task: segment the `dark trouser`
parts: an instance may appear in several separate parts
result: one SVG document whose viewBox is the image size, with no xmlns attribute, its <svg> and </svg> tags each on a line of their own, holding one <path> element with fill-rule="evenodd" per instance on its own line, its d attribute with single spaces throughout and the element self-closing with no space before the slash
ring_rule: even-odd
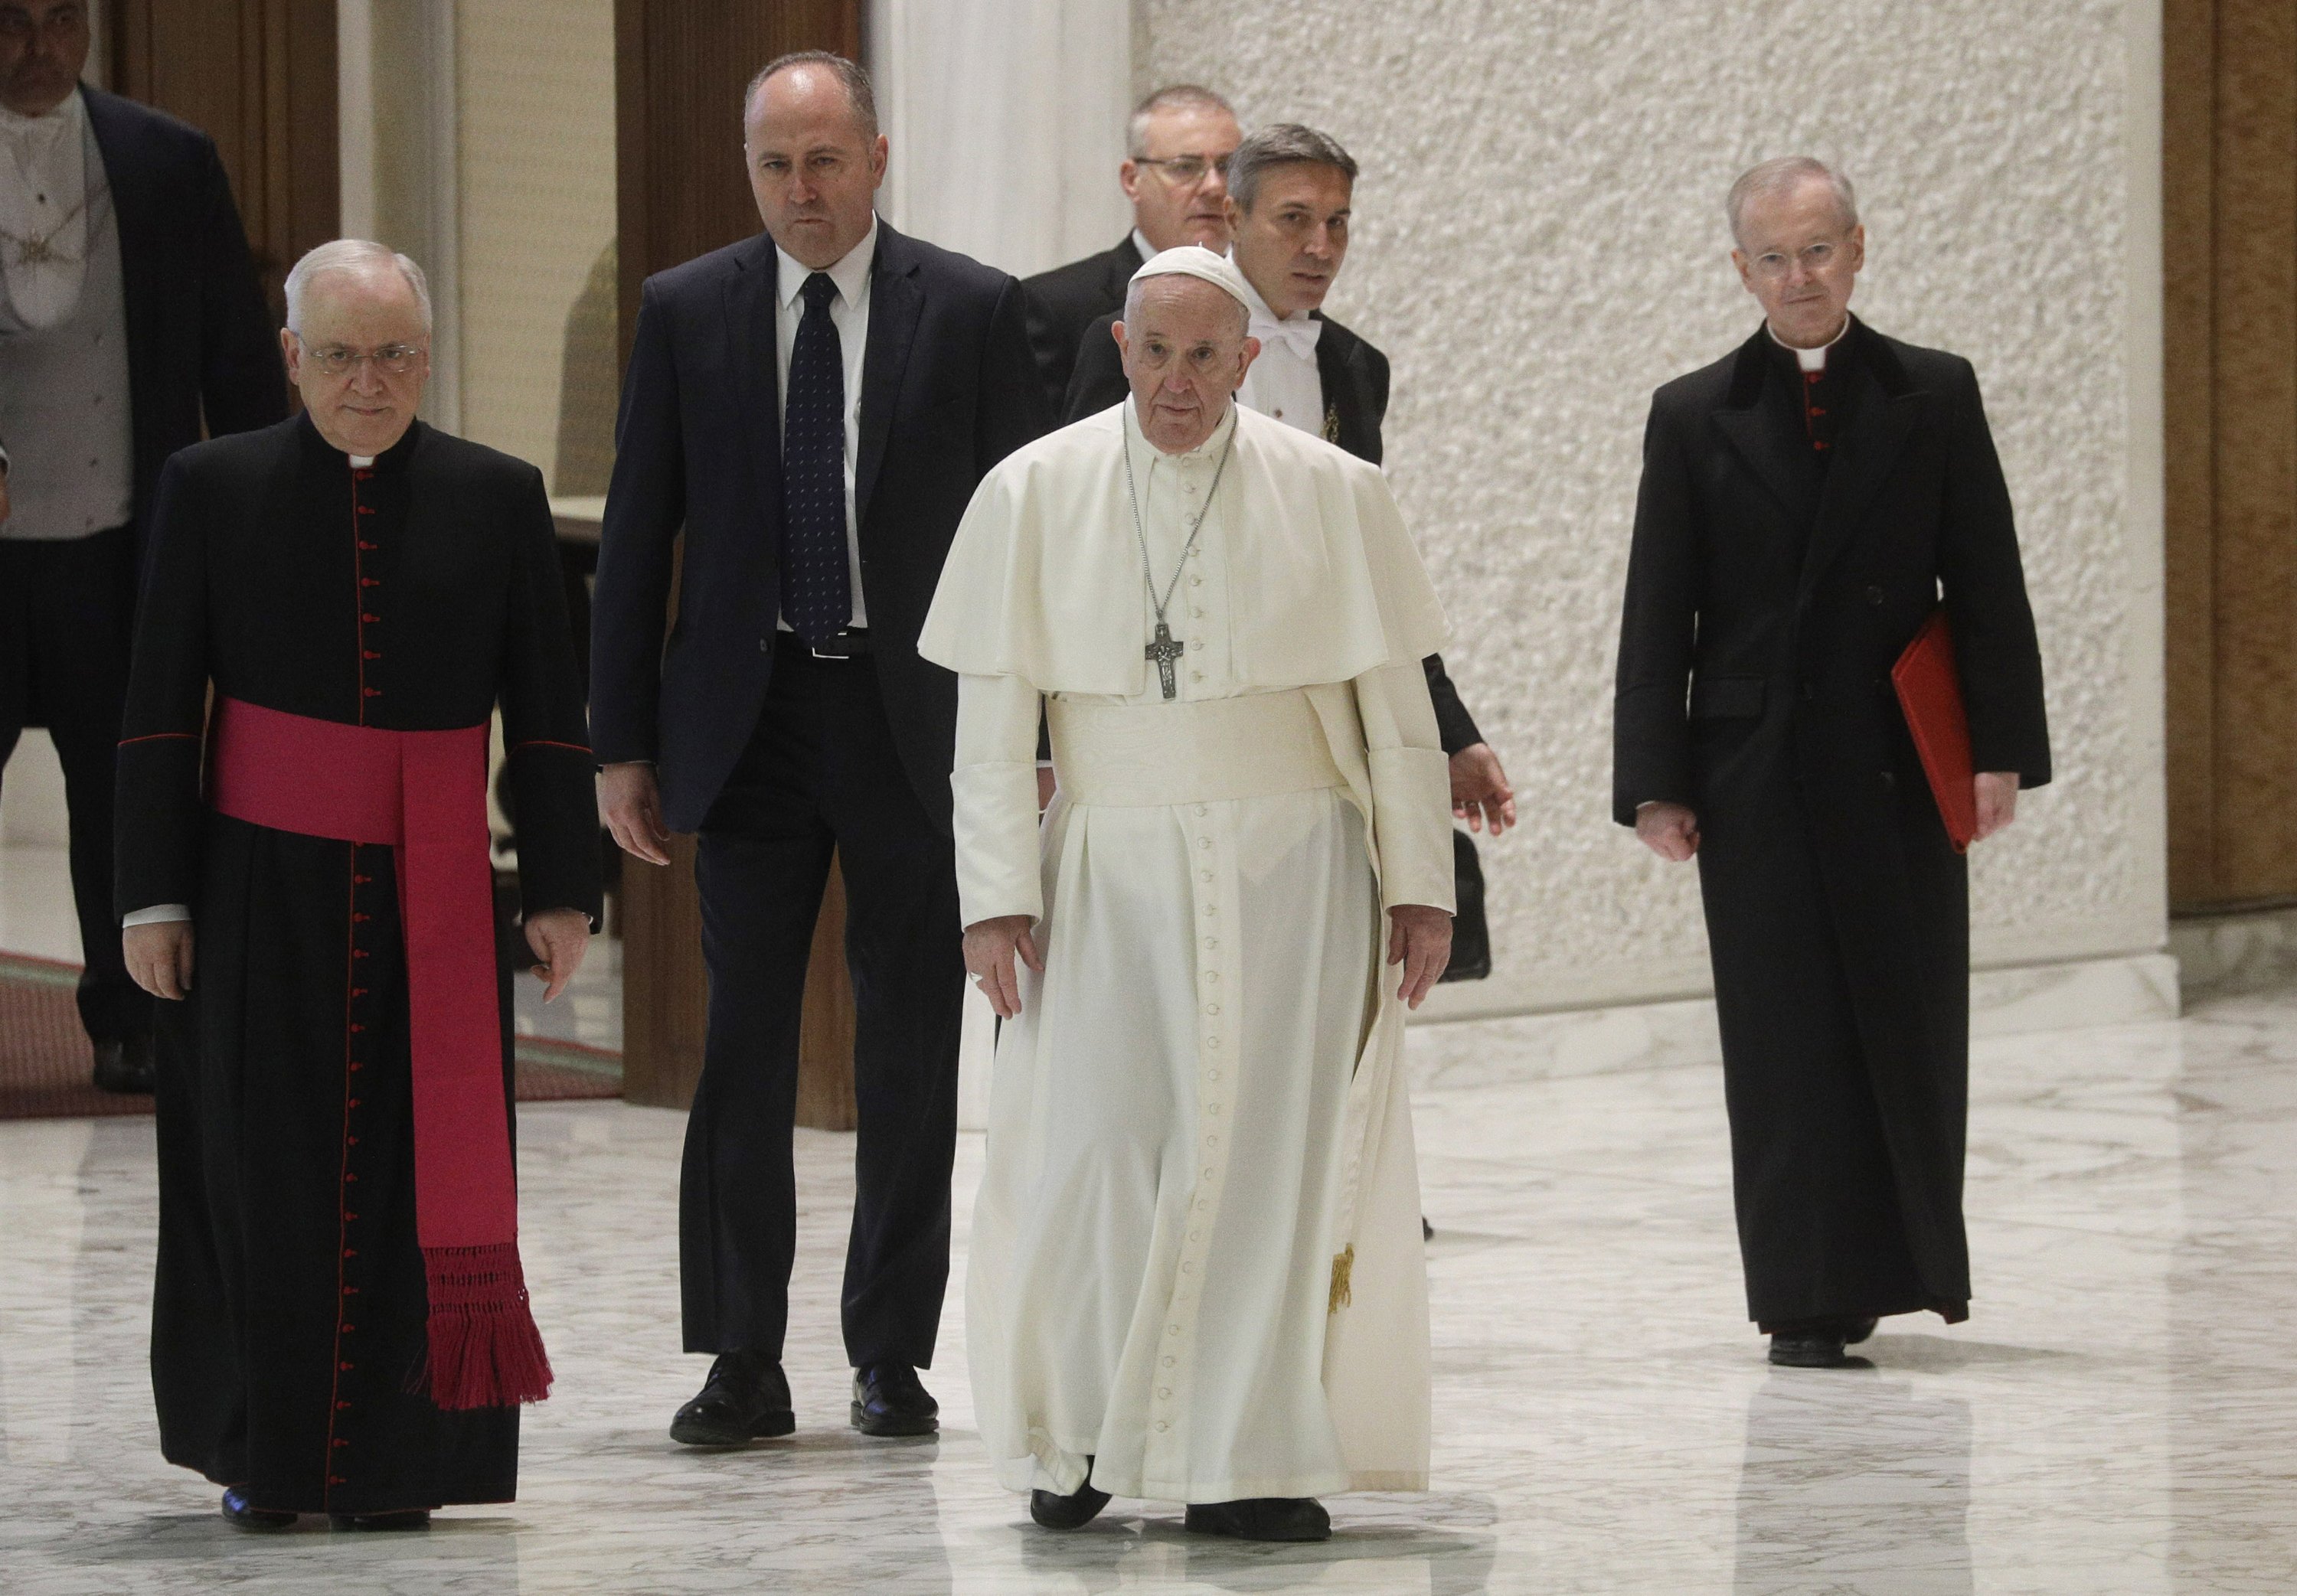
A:
<svg viewBox="0 0 2297 1596">
<path fill-rule="evenodd" d="M 64 777 L 69 819 L 70 868 L 86 966 L 77 992 L 82 1022 L 93 1041 L 107 1043 L 151 1031 L 151 1000 L 127 975 L 114 901 L 114 825 L 117 756 L 132 641 L 135 584 L 132 532 L 124 526 L 83 539 L 54 541 L 0 539 L 0 767 L 4 767 L 26 725 L 44 725 L 50 730 Z"/>
<path fill-rule="evenodd" d="M 934 827 L 903 771 L 882 705 L 877 669 L 869 660 L 818 661 L 786 637 L 778 649 L 770 688 L 751 742 L 701 827 L 696 868 L 710 991 L 704 1066 L 690 1116 L 682 1172 L 680 1236 L 684 1340 L 687 1352 L 751 1350 L 779 1357 L 786 1331 L 796 1208 L 791 1147 L 803 992 L 811 942 L 834 850 L 848 895 L 846 953 L 855 994 L 856 1199 L 841 1304 L 850 1362 L 930 1364 L 947 1278 L 963 969 L 952 842 Z"/>
</svg>

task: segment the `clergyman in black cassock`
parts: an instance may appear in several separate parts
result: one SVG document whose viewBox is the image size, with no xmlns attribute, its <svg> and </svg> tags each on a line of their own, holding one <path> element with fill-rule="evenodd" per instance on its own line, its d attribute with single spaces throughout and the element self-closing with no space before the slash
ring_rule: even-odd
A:
<svg viewBox="0 0 2297 1596">
<path fill-rule="evenodd" d="M 1756 169 L 1733 194 L 1742 267 L 1769 316 L 1733 355 L 1659 389 L 1650 415 L 1628 572 L 1615 708 L 1614 814 L 1668 858 L 1698 860 L 1721 1026 L 1738 1221 L 1750 1317 L 1773 1336 L 1774 1362 L 1836 1363 L 1879 1316 L 1932 1309 L 1952 1322 L 1964 1318 L 1972 1289 L 1961 1203 L 1968 1072 L 1968 916 L 1965 860 L 1950 843 L 1892 687 L 1892 664 L 1941 604 L 1954 637 L 1979 787 L 1981 834 L 2008 820 L 2006 795 L 2050 778 L 2040 663 L 2007 492 L 1969 361 L 1875 333 L 1846 311 L 1864 241 L 1848 187 L 1823 166 L 1791 160 Z"/>
<path fill-rule="evenodd" d="M 362 358 L 333 384 L 400 400 L 370 460 L 331 444 L 311 416 L 326 416 L 320 309 L 326 296 L 374 286 L 374 264 L 352 263 L 291 287 L 290 313 L 312 337 L 298 375 L 309 411 L 276 426 L 198 445 L 175 457 L 162 481 L 119 760 L 119 911 L 187 912 L 197 942 L 184 1000 L 159 1004 L 160 1229 L 151 1360 L 164 1455 L 226 1486 L 226 1513 L 251 1527 L 321 1510 L 351 1521 L 514 1496 L 519 1416 L 507 1403 L 445 1412 L 434 1399 L 436 1298 L 417 1232 L 424 1098 L 415 1069 L 407 930 L 408 850 L 249 823 L 219 810 L 218 742 L 227 705 L 306 719 L 305 728 L 475 736 L 498 707 L 519 820 L 519 879 L 529 925 L 584 926 L 599 910 L 599 862 L 588 736 L 545 489 L 533 466 L 412 421 L 420 376 L 384 376 L 381 360 L 407 361 L 422 336 L 342 338 Z M 473 1045 L 498 1063 L 506 1139 L 511 1046 L 508 981 L 487 958 Z M 139 960 L 137 940 L 170 928 L 165 921 L 128 931 L 129 967 L 166 998 L 176 984 Z M 483 813 L 484 753 L 475 753 L 476 802 Z"/>
</svg>

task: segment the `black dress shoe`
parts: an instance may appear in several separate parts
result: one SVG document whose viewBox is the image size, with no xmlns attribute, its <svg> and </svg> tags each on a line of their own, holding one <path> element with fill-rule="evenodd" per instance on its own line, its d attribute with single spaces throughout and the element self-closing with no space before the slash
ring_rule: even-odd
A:
<svg viewBox="0 0 2297 1596">
<path fill-rule="evenodd" d="M 1767 1359 L 1773 1365 L 1807 1369 L 1838 1369 L 1867 1367 L 1865 1359 L 1848 1357 L 1845 1352 L 1845 1336 L 1841 1330 L 1799 1330 L 1773 1334 Z"/>
<path fill-rule="evenodd" d="M 700 1393 L 677 1411 L 669 1432 L 675 1442 L 696 1446 L 739 1446 L 755 1439 L 789 1436 L 795 1428 L 789 1386 L 779 1364 L 751 1351 L 736 1351 L 718 1356 Z"/>
<path fill-rule="evenodd" d="M 1065 1496 L 1040 1489 L 1031 1492 L 1030 1516 L 1041 1526 L 1057 1530 L 1074 1530 L 1094 1519 L 1111 1500 L 1110 1494 L 1092 1487 L 1089 1475 L 1093 1459 L 1086 1458 L 1087 1479 L 1075 1492 Z"/>
<path fill-rule="evenodd" d="M 1222 1503 L 1189 1505 L 1185 1510 L 1184 1526 L 1189 1531 L 1264 1542 L 1321 1542 L 1330 1536 L 1330 1514 L 1314 1499 L 1247 1499 Z"/>
<path fill-rule="evenodd" d="M 221 1512 L 227 1521 L 244 1530 L 262 1532 L 283 1530 L 292 1527 L 298 1520 L 297 1513 L 264 1509 L 254 1506 L 242 1487 L 234 1486 L 226 1488 L 221 1498 Z"/>
<path fill-rule="evenodd" d="M 1874 1316 L 1845 1320 L 1844 1324 L 1844 1339 L 1846 1345 L 1857 1345 L 1870 1338 L 1877 1328 L 1879 1321 Z"/>
<path fill-rule="evenodd" d="M 885 1362 L 869 1365 L 856 1371 L 851 1411 L 851 1425 L 863 1434 L 877 1436 L 913 1436 L 936 1434 L 938 1427 L 938 1404 L 924 1388 L 913 1366 Z"/>
<path fill-rule="evenodd" d="M 147 1034 L 121 1040 L 95 1042 L 93 1083 L 97 1090 L 121 1094 L 147 1095 L 154 1090 L 152 1040 Z"/>
<path fill-rule="evenodd" d="M 431 1527 L 430 1510 L 412 1510 L 364 1514 L 333 1513 L 329 1514 L 331 1526 L 337 1531 L 363 1532 L 425 1531 Z"/>
</svg>

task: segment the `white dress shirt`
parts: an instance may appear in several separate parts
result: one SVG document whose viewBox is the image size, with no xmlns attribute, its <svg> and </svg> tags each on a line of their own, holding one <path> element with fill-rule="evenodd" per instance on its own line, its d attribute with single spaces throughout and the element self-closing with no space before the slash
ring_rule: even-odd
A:
<svg viewBox="0 0 2297 1596">
<path fill-rule="evenodd" d="M 1314 350 L 1322 327 L 1307 311 L 1289 319 L 1280 319 L 1247 279 L 1246 283 L 1250 317 L 1249 335 L 1260 341 L 1262 348 L 1236 397 L 1248 407 L 1321 438 L 1324 433 L 1325 401 Z"/>
<path fill-rule="evenodd" d="M 862 240 L 826 270 L 837 289 L 828 310 L 838 334 L 844 367 L 845 519 L 852 610 L 850 626 L 858 629 L 868 626 L 859 544 L 855 491 L 860 395 L 869 316 L 871 276 L 878 230 L 875 218 Z M 778 424 L 785 424 L 789 370 L 797 329 L 806 310 L 800 293 L 812 271 L 777 246 L 778 265 L 777 366 Z M 778 621 L 778 630 L 793 630 L 786 621 Z"/>
<path fill-rule="evenodd" d="M 0 267 L 15 315 L 29 329 L 45 329 L 63 321 L 77 308 L 85 276 L 91 210 L 105 202 L 103 195 L 90 193 L 90 178 L 101 191 L 103 174 L 86 171 L 85 104 L 76 91 L 39 117 L 24 117 L 0 106 Z M 45 260 L 25 259 L 30 241 L 46 239 Z"/>
</svg>

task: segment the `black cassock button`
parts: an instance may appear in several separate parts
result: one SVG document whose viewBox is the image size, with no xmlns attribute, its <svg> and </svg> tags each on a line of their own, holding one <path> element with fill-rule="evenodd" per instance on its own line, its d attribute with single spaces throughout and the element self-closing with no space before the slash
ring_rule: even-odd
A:
<svg viewBox="0 0 2297 1596">
<path fill-rule="evenodd" d="M 1880 606 L 1884 603 L 1885 596 L 1883 589 L 1878 586 L 1869 586 L 1865 592 L 1869 605 Z"/>
<path fill-rule="evenodd" d="M 1894 790 L 1896 783 L 1895 773 L 1886 770 L 1880 773 L 1880 786 L 1886 792 Z"/>
</svg>

